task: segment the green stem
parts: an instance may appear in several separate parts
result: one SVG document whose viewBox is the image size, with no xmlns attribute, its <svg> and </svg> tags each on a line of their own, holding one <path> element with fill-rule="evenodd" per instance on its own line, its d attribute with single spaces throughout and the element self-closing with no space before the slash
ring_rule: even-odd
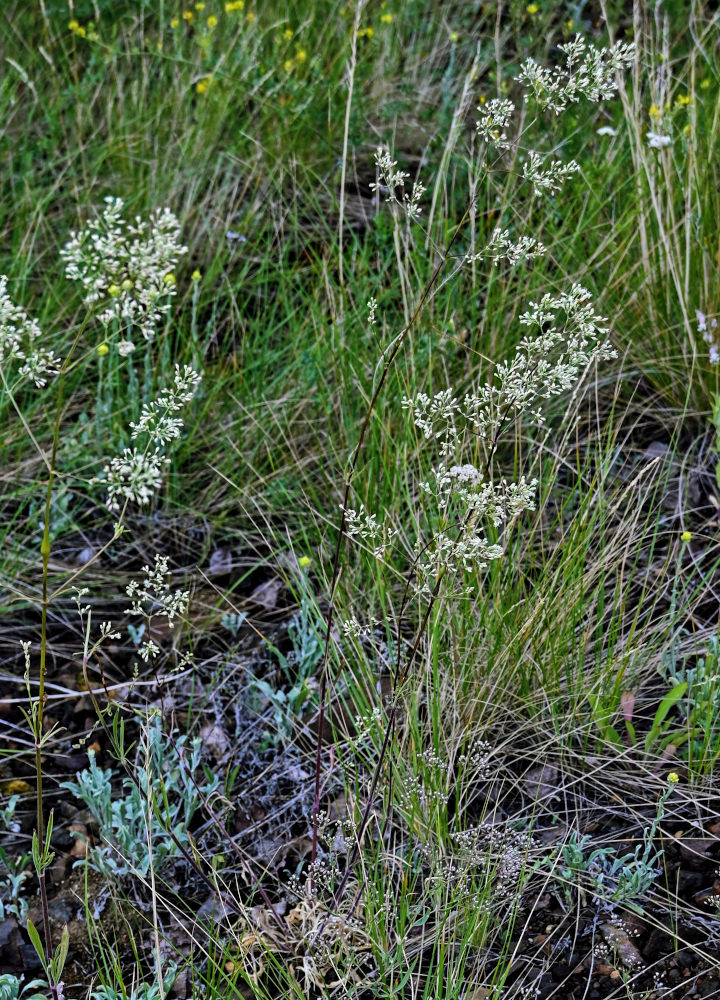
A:
<svg viewBox="0 0 720 1000">
<path fill-rule="evenodd" d="M 42 763 L 43 727 L 44 709 L 46 698 L 45 690 L 47 643 L 47 623 L 50 544 L 50 523 L 52 494 L 56 471 L 56 464 L 59 441 L 64 382 L 71 358 L 84 330 L 84 322 L 74 340 L 59 373 L 56 409 L 44 512 L 43 535 L 40 549 L 42 558 L 42 590 L 39 682 L 34 723 L 36 777 L 36 800 L 37 832 L 40 858 L 44 859 L 46 853 Z M 38 874 L 42 908 L 46 955 L 48 964 L 53 952 L 45 876 L 45 868 L 41 867 Z M 58 1000 L 57 985 L 50 981 L 50 989 L 54 1000 Z"/>
</svg>

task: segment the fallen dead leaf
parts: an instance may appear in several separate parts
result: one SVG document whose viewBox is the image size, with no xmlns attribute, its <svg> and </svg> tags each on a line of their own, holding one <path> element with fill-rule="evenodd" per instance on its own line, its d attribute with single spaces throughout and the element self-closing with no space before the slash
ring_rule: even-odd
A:
<svg viewBox="0 0 720 1000">
<path fill-rule="evenodd" d="M 279 595 L 283 585 L 282 581 L 278 578 L 273 578 L 257 586 L 250 595 L 250 601 L 258 604 L 268 611 L 274 610 L 277 606 Z"/>
</svg>

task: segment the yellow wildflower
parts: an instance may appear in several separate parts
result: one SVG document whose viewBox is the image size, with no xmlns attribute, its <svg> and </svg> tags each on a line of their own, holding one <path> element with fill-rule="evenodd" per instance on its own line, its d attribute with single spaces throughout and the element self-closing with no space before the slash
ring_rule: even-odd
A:
<svg viewBox="0 0 720 1000">
<path fill-rule="evenodd" d="M 216 27 L 218 23 L 218 18 L 214 15 L 210 15 L 207 19 L 207 24 L 208 28 L 212 29 Z"/>
<path fill-rule="evenodd" d="M 527 14 L 534 15 L 539 12 L 539 7 L 536 3 L 532 3 L 526 7 Z"/>
<path fill-rule="evenodd" d="M 207 77 L 199 81 L 196 85 L 196 92 L 199 94 L 205 94 L 208 90 L 210 85 L 210 81 Z M 167 281 L 167 277 L 165 280 Z"/>
<path fill-rule="evenodd" d="M 97 346 L 97 354 L 101 357 L 109 353 L 109 346 L 105 343 L 103 343 Z"/>
<path fill-rule="evenodd" d="M 192 272 L 191 279 L 194 281 L 198 281 L 202 278 L 201 272 L 197 269 L 196 269 Z"/>
<path fill-rule="evenodd" d="M 251 11 L 246 14 L 246 19 L 249 24 L 253 24 L 256 22 L 257 18 L 255 13 Z"/>
<path fill-rule="evenodd" d="M 374 35 L 374 29 L 370 26 L 365 28 L 358 31 L 358 37 L 363 37 L 372 38 Z"/>
<path fill-rule="evenodd" d="M 393 15 L 390 13 L 385 13 L 380 16 L 380 21 L 387 24 L 391 23 L 393 19 Z"/>
<path fill-rule="evenodd" d="M 171 19 L 170 24 L 171 28 L 176 29 L 179 25 L 181 20 L 177 17 L 175 17 Z"/>
<path fill-rule="evenodd" d="M 108 292 L 111 297 L 116 297 L 121 294 L 122 289 L 119 285 L 115 284 L 111 284 L 108 288 Z"/>
<path fill-rule="evenodd" d="M 294 65 L 292 59 L 286 59 L 283 64 L 283 69 L 286 74 L 292 72 Z"/>
<path fill-rule="evenodd" d="M 459 33 L 456 31 L 452 31 L 449 36 L 449 40 L 453 43 L 457 43 L 459 40 Z"/>
<path fill-rule="evenodd" d="M 298 559 L 298 563 L 300 567 L 304 568 L 310 565 L 312 561 L 309 556 L 305 555 Z"/>
<path fill-rule="evenodd" d="M 305 62 L 307 58 L 307 53 L 305 49 L 299 49 L 296 53 L 295 60 L 296 58 L 297 63 L 301 64 Z"/>
<path fill-rule="evenodd" d="M 668 776 L 668 781 L 673 784 L 678 783 L 680 779 L 678 772 L 671 772 Z"/>
<path fill-rule="evenodd" d="M 187 22 L 192 22 L 194 17 L 193 11 L 189 10 L 183 11 L 182 18 Z"/>
<path fill-rule="evenodd" d="M 194 6 L 197 11 L 203 11 L 205 8 L 206 4 L 203 2 L 196 2 Z"/>
<path fill-rule="evenodd" d="M 165 284 L 169 286 L 174 286 L 176 283 L 176 279 L 174 273 L 167 273 L 163 279 Z"/>
<path fill-rule="evenodd" d="M 240 10 L 244 9 L 244 0 L 228 0 L 230 1 L 225 3 L 224 9 L 226 13 L 231 13 Z"/>
<path fill-rule="evenodd" d="M 283 33 L 286 40 L 290 40 L 293 36 L 293 30 L 289 28 L 286 28 Z"/>
<path fill-rule="evenodd" d="M 649 107 L 649 115 L 652 117 L 657 118 L 661 116 L 662 112 L 661 108 L 654 104 Z"/>
<path fill-rule="evenodd" d="M 689 542 L 692 538 L 692 533 L 689 531 L 683 531 L 680 537 L 683 542 Z"/>
<path fill-rule="evenodd" d="M 686 94 L 681 94 L 677 96 L 675 103 L 677 107 L 681 107 L 686 106 L 690 103 L 690 97 Z"/>
</svg>

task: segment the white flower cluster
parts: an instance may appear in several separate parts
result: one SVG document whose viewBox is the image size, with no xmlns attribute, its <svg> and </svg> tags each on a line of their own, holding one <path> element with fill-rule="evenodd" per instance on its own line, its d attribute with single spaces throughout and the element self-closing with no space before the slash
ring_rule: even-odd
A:
<svg viewBox="0 0 720 1000">
<path fill-rule="evenodd" d="M 537 198 L 547 195 L 553 195 L 561 188 L 564 181 L 568 176 L 581 170 L 576 160 L 571 160 L 566 163 L 556 160 L 552 161 L 548 167 L 544 168 L 542 158 L 536 151 L 530 151 L 528 160 L 523 163 L 523 176 L 533 184 L 534 193 Z"/>
<path fill-rule="evenodd" d="M 132 501 L 142 506 L 148 503 L 161 487 L 165 471 L 170 460 L 157 449 L 151 452 L 125 448 L 121 455 L 114 457 L 103 469 L 104 479 L 99 481 L 106 483 L 108 489 L 107 502 L 108 509 L 116 512 L 120 510 L 123 501 Z"/>
<path fill-rule="evenodd" d="M 475 258 L 487 256 L 496 266 L 501 260 L 506 260 L 513 266 L 524 260 L 530 260 L 537 256 L 543 256 L 547 251 L 546 247 L 534 237 L 522 236 L 516 241 L 512 240 L 509 230 L 496 227 L 487 246 Z"/>
<path fill-rule="evenodd" d="M 168 584 L 168 578 L 170 574 L 167 557 L 156 554 L 154 567 L 144 566 L 142 570 L 144 576 L 142 582 L 132 581 L 126 588 L 127 595 L 132 601 L 131 608 L 127 609 L 127 613 L 144 617 L 148 622 L 151 617 L 161 615 L 167 618 L 169 628 L 173 627 L 175 620 L 186 613 L 189 605 L 189 591 L 171 591 Z M 160 648 L 149 638 L 140 645 L 139 654 L 145 662 L 158 654 Z"/>
<path fill-rule="evenodd" d="M 396 194 L 397 188 L 404 188 L 405 182 L 410 177 L 407 172 L 396 170 L 397 162 L 392 160 L 388 148 L 378 147 L 375 154 L 375 160 L 379 181 L 370 185 L 371 189 L 375 192 L 380 191 L 386 195 L 386 200 L 390 203 L 402 204 L 407 214 L 408 218 L 413 219 L 419 217 L 421 210 L 419 203 L 425 188 L 419 181 L 414 184 L 410 195 L 404 193 L 402 203 Z"/>
<path fill-rule="evenodd" d="M 464 830 L 452 835 L 452 841 L 458 852 L 463 865 L 492 875 L 496 892 L 504 898 L 518 891 L 522 874 L 528 862 L 529 853 L 538 849 L 539 843 L 527 832 L 497 828 L 486 822 L 482 822 L 478 826 Z"/>
<path fill-rule="evenodd" d="M 0 365 L 5 366 L 11 359 L 23 362 L 19 370 L 20 377 L 29 377 L 39 389 L 46 384 L 47 378 L 56 375 L 61 361 L 45 348 L 38 346 L 38 342 L 42 337 L 42 332 L 36 320 L 29 317 L 22 308 L 14 304 L 7 292 L 7 276 L 0 276 Z"/>
<path fill-rule="evenodd" d="M 184 422 L 178 417 L 172 416 L 191 401 L 201 380 L 201 375 L 186 365 L 182 370 L 176 366 L 173 386 L 162 391 L 156 400 L 144 405 L 138 423 L 131 422 L 133 440 L 145 433 L 157 446 L 162 446 L 179 437 Z"/>
<path fill-rule="evenodd" d="M 559 115 L 568 105 L 579 101 L 583 98 L 596 102 L 613 97 L 617 91 L 617 76 L 625 67 L 633 62 L 635 55 L 634 43 L 619 42 L 609 48 L 588 47 L 582 36 L 559 47 L 565 54 L 565 66 L 553 68 L 542 67 L 530 58 L 523 63 L 517 79 L 527 85 L 541 109 L 548 109 Z"/>
<path fill-rule="evenodd" d="M 649 148 L 660 149 L 671 147 L 673 140 L 671 135 L 649 131 L 646 136 Z"/>
<path fill-rule="evenodd" d="M 718 320 L 714 317 L 709 318 L 701 311 L 696 309 L 697 329 L 700 334 L 701 332 L 704 342 L 709 345 L 709 361 L 713 364 L 720 362 L 720 350 L 716 341 L 714 331 L 716 331 L 718 326 Z"/>
<path fill-rule="evenodd" d="M 107 506 L 112 511 L 119 511 L 123 502 L 130 501 L 142 505 L 148 503 L 161 486 L 169 460 L 162 450 L 173 440 L 179 437 L 183 422 L 174 415 L 193 398 L 194 392 L 202 378 L 190 366 L 176 367 L 173 388 L 164 390 L 156 400 L 144 406 L 139 422 L 131 424 L 133 441 L 142 434 L 148 438 L 144 448 L 133 447 L 124 449 L 122 455 L 114 457 L 103 469 L 104 479 L 96 480 L 107 485 Z"/>
<path fill-rule="evenodd" d="M 496 527 L 520 514 L 523 510 L 534 509 L 534 495 L 537 485 L 536 479 L 528 481 L 523 477 L 516 483 L 507 483 L 504 479 L 499 483 L 486 482 L 481 472 L 472 465 L 454 465 L 448 469 L 442 464 L 432 470 L 432 481 L 422 482 L 420 487 L 437 500 L 438 509 L 443 512 L 453 509 L 459 503 L 466 515 L 472 517 L 483 516 Z"/>
<path fill-rule="evenodd" d="M 466 395 L 461 406 L 456 405 L 475 433 L 485 440 L 494 441 L 505 421 L 513 414 L 530 411 L 542 420 L 538 407 L 542 400 L 550 398 L 574 387 L 583 371 L 591 362 L 615 357 L 616 353 L 605 338 L 608 331 L 605 318 L 596 314 L 590 301 L 590 293 L 576 283 L 569 291 L 555 296 L 547 294 L 520 317 L 521 325 L 538 330 L 535 337 L 525 336 L 518 345 L 514 357 L 496 367 L 495 380 Z M 425 419 L 421 408 L 420 419 Z"/>
<path fill-rule="evenodd" d="M 567 293 L 545 296 L 521 316 L 520 324 L 537 330 L 536 335 L 522 338 L 512 359 L 497 365 L 492 381 L 467 394 L 461 402 L 449 388 L 431 397 L 423 393 L 402 401 L 403 407 L 412 411 L 414 423 L 427 440 L 436 440 L 441 459 L 421 488 L 434 498 L 443 525 L 427 543 L 416 543 L 417 590 L 428 596 L 441 575 L 483 567 L 503 555 L 503 548 L 485 537 L 484 526 L 498 527 L 533 507 L 537 482 L 521 477 L 517 483 L 489 482 L 475 465 L 453 461 L 466 431 L 484 442 L 489 456 L 493 453 L 499 434 L 513 416 L 529 410 L 541 421 L 540 402 L 575 386 L 586 366 L 592 361 L 616 356 L 606 337 L 605 319 L 595 313 L 589 300 L 591 294 L 577 284 Z"/>
<path fill-rule="evenodd" d="M 511 144 L 507 136 L 507 129 L 516 107 L 511 100 L 495 98 L 484 105 L 479 106 L 477 110 L 482 114 L 476 124 L 476 129 L 481 138 L 500 149 L 509 149 Z"/>
<path fill-rule="evenodd" d="M 397 533 L 397 530 L 389 528 L 378 521 L 376 515 L 368 513 L 365 507 L 362 503 L 358 510 L 347 508 L 345 512 L 346 525 L 345 530 L 348 537 L 355 537 L 362 538 L 373 546 L 373 553 L 376 558 L 382 558 L 389 544 Z"/>
<path fill-rule="evenodd" d="M 66 277 L 80 282 L 85 290 L 84 300 L 87 305 L 100 304 L 99 320 L 105 325 L 118 321 L 130 327 L 137 326 L 147 341 L 153 339 L 158 322 L 170 308 L 170 299 L 176 292 L 174 270 L 179 258 L 188 251 L 180 242 L 180 223 L 168 208 L 156 209 L 146 221 L 137 215 L 133 223 L 122 219 L 124 201 L 112 196 L 105 199 L 105 208 L 99 218 L 90 221 L 82 230 L 71 233 L 70 239 L 60 253 L 66 264 Z M 126 354 L 129 341 L 124 341 Z"/>
<path fill-rule="evenodd" d="M 362 623 L 354 616 L 341 622 L 344 635 L 347 637 L 351 636 L 360 639 L 367 638 L 372 635 L 375 628 L 380 625 L 379 621 L 371 617 L 367 622 Z"/>
</svg>

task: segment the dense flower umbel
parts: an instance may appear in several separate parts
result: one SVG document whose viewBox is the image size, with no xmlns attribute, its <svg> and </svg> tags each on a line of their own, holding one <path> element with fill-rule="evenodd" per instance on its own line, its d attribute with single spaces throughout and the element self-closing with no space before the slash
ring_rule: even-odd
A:
<svg viewBox="0 0 720 1000">
<path fill-rule="evenodd" d="M 45 385 L 48 377 L 57 374 L 61 362 L 46 349 L 38 346 L 37 341 L 42 338 L 42 332 L 36 320 L 29 317 L 22 308 L 14 304 L 7 293 L 7 276 L 0 276 L 0 366 L 5 368 L 10 360 L 17 360 L 23 362 L 19 370 L 20 377 L 29 377 L 39 389 Z"/>
<path fill-rule="evenodd" d="M 167 208 L 154 210 L 147 222 L 137 215 L 133 223 L 122 219 L 124 204 L 121 198 L 109 197 L 105 199 L 106 206 L 99 218 L 90 221 L 82 230 L 72 233 L 69 241 L 61 251 L 69 278 L 80 281 L 85 291 L 84 302 L 89 305 L 100 304 L 99 320 L 106 326 L 117 320 L 129 327 L 137 326 L 147 340 L 151 340 L 162 317 L 170 308 L 170 299 L 175 293 L 174 269 L 179 259 L 188 249 L 180 243 L 180 225 L 174 214 Z"/>
</svg>

